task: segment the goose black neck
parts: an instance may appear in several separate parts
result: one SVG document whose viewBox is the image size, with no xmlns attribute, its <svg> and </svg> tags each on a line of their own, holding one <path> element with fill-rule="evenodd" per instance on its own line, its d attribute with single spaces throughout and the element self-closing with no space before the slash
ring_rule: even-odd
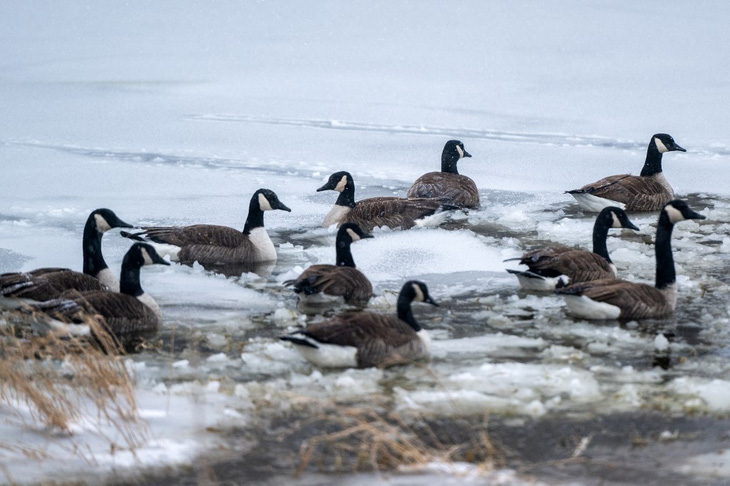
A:
<svg viewBox="0 0 730 486">
<path fill-rule="evenodd" d="M 101 244 L 103 233 L 99 232 L 96 227 L 96 221 L 94 215 L 90 215 L 84 228 L 82 244 L 83 244 L 83 273 L 88 275 L 95 276 L 100 272 L 108 267 L 102 255 Z"/>
<path fill-rule="evenodd" d="M 244 234 L 249 234 L 253 229 L 264 226 L 264 211 L 260 207 L 258 199 L 258 195 L 254 195 L 251 200 L 249 207 L 249 211 L 243 231 Z"/>
<path fill-rule="evenodd" d="M 399 296 L 397 304 L 397 308 L 398 318 L 403 321 L 407 323 L 417 332 L 422 329 L 416 320 L 412 312 L 411 305 L 412 297 L 405 295 L 402 291 Z"/>
<path fill-rule="evenodd" d="M 459 156 L 457 154 L 449 153 L 442 153 L 441 172 L 447 173 L 458 174 L 457 164 L 459 160 Z"/>
<path fill-rule="evenodd" d="M 131 261 L 127 256 L 125 256 L 122 265 L 120 280 L 120 293 L 121 293 L 137 297 L 144 293 L 140 283 L 140 265 Z"/>
<path fill-rule="evenodd" d="M 607 250 L 607 237 L 610 226 L 606 222 L 605 218 L 598 216 L 594 225 L 592 241 L 593 243 L 593 253 L 594 253 L 604 258 L 608 263 L 612 263 Z"/>
<path fill-rule="evenodd" d="M 338 197 L 335 203 L 336 205 L 349 207 L 354 209 L 355 205 L 355 190 L 354 183 L 349 177 L 343 190 Z"/>
<path fill-rule="evenodd" d="M 674 225 L 669 220 L 669 218 L 665 211 L 662 211 L 659 220 L 657 230 L 655 246 L 656 264 L 656 279 L 655 284 L 656 288 L 661 289 L 665 288 L 676 282 L 676 277 L 675 268 L 671 246 L 671 238 Z"/>
<path fill-rule="evenodd" d="M 653 139 L 649 145 L 647 151 L 646 159 L 640 175 L 646 177 L 654 175 L 662 172 L 662 153 L 657 148 Z"/>
<path fill-rule="evenodd" d="M 350 267 L 355 268 L 356 266 L 353 258 L 351 252 L 351 241 L 340 240 L 336 242 L 336 265 L 339 267 Z"/>
</svg>

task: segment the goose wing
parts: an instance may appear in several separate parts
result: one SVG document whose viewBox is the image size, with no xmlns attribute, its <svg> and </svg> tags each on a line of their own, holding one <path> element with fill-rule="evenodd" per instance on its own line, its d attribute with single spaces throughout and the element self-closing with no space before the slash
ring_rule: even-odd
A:
<svg viewBox="0 0 730 486">
<path fill-rule="evenodd" d="M 554 245 L 547 247 L 539 248 L 523 254 L 519 263 L 530 266 L 535 265 L 544 260 L 550 260 L 555 258 L 562 253 L 568 252 L 574 250 L 573 248 L 562 245 Z"/>
<path fill-rule="evenodd" d="M 291 282 L 294 286 L 296 292 L 303 292 L 308 295 L 320 292 L 330 295 L 343 297 L 347 303 L 356 303 L 367 302 L 372 295 L 372 285 L 364 274 L 354 267 L 339 267 L 332 265 L 313 265 L 304 271 L 295 281 Z"/>
<path fill-rule="evenodd" d="M 232 248 L 240 245 L 247 239 L 242 232 L 230 227 L 214 225 L 205 225 L 201 224 L 181 227 L 145 227 L 143 232 L 136 234 L 157 243 L 164 243 L 182 247 L 189 245 L 204 245 L 228 247 Z"/>
<path fill-rule="evenodd" d="M 671 313 L 673 309 L 659 290 L 650 285 L 635 283 L 617 279 L 603 279 L 594 281 L 572 284 L 558 290 L 557 294 L 582 295 L 596 301 L 613 305 L 621 309 L 620 318 L 633 319 L 638 319 L 663 316 Z"/>
<path fill-rule="evenodd" d="M 66 290 L 88 291 L 97 290 L 106 290 L 105 286 L 97 279 L 89 275 L 67 269 L 53 268 L 46 268 L 26 273 L 4 274 L 0 279 L 0 294 L 4 296 L 29 299 L 43 301 L 58 298 L 61 293 Z"/>
<path fill-rule="evenodd" d="M 418 347 L 416 341 L 420 341 L 415 332 L 410 326 L 395 316 L 365 312 L 342 314 L 331 320 L 308 327 L 302 333 L 316 340 L 321 343 L 355 347 L 357 351 L 358 367 L 383 366 L 388 366 L 420 357 L 421 352 L 411 354 L 405 351 L 413 346 L 415 352 Z"/>
<path fill-rule="evenodd" d="M 633 176 L 625 174 L 607 177 L 574 191 L 567 191 L 571 193 L 585 193 L 625 204 L 628 211 L 647 211 L 659 209 L 673 198 L 673 192 L 652 177 Z"/>
<path fill-rule="evenodd" d="M 415 199 L 407 199 L 392 197 L 378 197 L 361 200 L 347 214 L 344 222 L 356 223 L 365 231 L 370 231 L 375 227 L 385 226 L 391 228 L 409 229 L 415 225 L 415 221 L 435 213 L 441 205 L 440 200 L 423 198 Z"/>
<path fill-rule="evenodd" d="M 399 346 L 404 344 L 415 337 L 415 331 L 407 324 L 395 316 L 368 312 L 353 312 L 341 314 L 330 320 L 307 327 L 302 333 L 322 343 L 344 346 L 353 346 L 359 349 L 369 341 L 381 340 L 395 346 Z"/>
<path fill-rule="evenodd" d="M 602 257 L 592 252 L 581 250 L 571 250 L 567 251 L 561 251 L 548 256 L 544 255 L 540 258 L 527 264 L 532 272 L 547 277 L 556 277 L 561 275 L 565 275 L 569 277 L 571 282 L 581 282 L 609 278 L 613 278 L 614 274 L 612 269 L 608 262 Z"/>
<path fill-rule="evenodd" d="M 473 180 L 468 177 L 458 174 L 454 174 L 442 172 L 430 172 L 419 177 L 409 189 L 407 195 L 408 198 L 436 198 L 444 203 L 458 207 L 475 208 L 479 207 L 479 195 L 477 187 Z"/>
</svg>

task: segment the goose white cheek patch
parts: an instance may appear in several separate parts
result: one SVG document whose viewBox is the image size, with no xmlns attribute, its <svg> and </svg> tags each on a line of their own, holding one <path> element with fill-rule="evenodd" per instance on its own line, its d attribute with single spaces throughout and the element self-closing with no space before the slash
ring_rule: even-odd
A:
<svg viewBox="0 0 730 486">
<path fill-rule="evenodd" d="M 348 229 L 346 230 L 350 237 L 351 237 L 352 241 L 357 241 L 361 239 L 360 236 L 351 229 Z"/>
<path fill-rule="evenodd" d="M 142 248 L 141 251 L 145 265 L 152 265 L 153 261 L 148 252 L 145 248 Z"/>
<path fill-rule="evenodd" d="M 107 222 L 105 218 L 99 214 L 95 214 L 94 216 L 97 228 L 99 232 L 105 232 L 111 229 L 112 229 L 111 225 Z"/>
<path fill-rule="evenodd" d="M 622 226 L 622 225 L 618 217 L 615 213 L 612 212 L 613 222 L 612 228 L 621 228 Z"/>
<path fill-rule="evenodd" d="M 671 223 L 675 224 L 685 219 L 681 212 L 673 206 L 669 205 L 665 207 L 665 209 Z"/>
<path fill-rule="evenodd" d="M 458 145 L 456 147 L 457 151 L 459 154 L 460 158 L 463 158 L 464 156 L 464 152 L 462 148 Z"/>
<path fill-rule="evenodd" d="M 420 287 L 416 284 L 412 284 L 414 290 L 416 295 L 414 300 L 419 302 L 423 302 L 425 301 L 425 297 L 423 292 Z"/>
<path fill-rule="evenodd" d="M 658 150 L 661 153 L 665 153 L 669 151 L 660 139 L 655 137 L 654 140 Z"/>
<path fill-rule="evenodd" d="M 259 193 L 258 198 L 259 205 L 261 210 L 264 211 L 272 210 L 272 208 L 267 198 L 261 193 Z"/>
<path fill-rule="evenodd" d="M 347 176 L 343 176 L 340 181 L 335 188 L 335 191 L 339 192 L 343 192 L 347 183 Z"/>
</svg>

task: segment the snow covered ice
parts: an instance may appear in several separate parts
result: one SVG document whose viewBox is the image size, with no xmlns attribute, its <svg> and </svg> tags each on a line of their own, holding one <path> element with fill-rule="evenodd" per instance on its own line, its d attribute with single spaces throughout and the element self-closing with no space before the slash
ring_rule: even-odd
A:
<svg viewBox="0 0 730 486">
<path fill-rule="evenodd" d="M 108 441 L 119 441 L 90 415 L 67 437 L 33 427 L 29 410 L 0 408 L 0 481 L 37 482 L 58 478 L 130 477 L 150 466 L 178 466 L 231 442 L 229 431 L 256 425 L 262 414 L 283 414 L 306 400 L 386 405 L 403 414 L 429 413 L 450 418 L 490 414 L 491 420 L 512 424 L 548 424 L 581 417 L 599 421 L 653 410 L 665 417 L 706 416 L 728 429 L 730 354 L 728 279 L 730 236 L 730 113 L 726 107 L 730 34 L 725 27 L 730 9 L 725 3 L 623 2 L 594 6 L 580 2 L 382 2 L 150 3 L 9 1 L 0 10 L 0 273 L 49 266 L 81 268 L 81 229 L 91 209 L 110 207 L 125 221 L 140 225 L 222 224 L 242 229 L 251 194 L 260 187 L 272 189 L 293 212 L 266 212 L 265 223 L 280 256 L 268 273 L 227 277 L 195 267 L 144 268 L 141 286 L 161 303 L 165 325 L 162 349 L 130 356 L 141 414 L 150 432 L 135 454 L 110 449 Z M 443 224 L 404 231 L 382 230 L 352 246 L 353 259 L 374 285 L 373 310 L 394 313 L 397 291 L 407 278 L 423 279 L 440 308 L 414 308 L 420 322 L 433 336 L 433 357 L 428 364 L 383 370 L 319 371 L 275 337 L 309 321 L 295 310 L 296 297 L 280 284 L 313 263 L 334 263 L 334 229 L 319 227 L 337 196 L 316 191 L 333 171 L 348 170 L 356 180 L 356 199 L 404 194 L 416 177 L 439 168 L 442 146 L 448 139 L 460 139 L 473 157 L 459 162 L 459 172 L 472 178 L 480 189 L 481 209 L 450 214 Z M 676 192 L 708 220 L 678 224 L 672 239 L 679 286 L 677 314 L 657 321 L 588 323 L 568 317 L 558 296 L 523 293 L 503 260 L 552 242 L 590 249 L 594 214 L 583 214 L 566 191 L 608 175 L 640 172 L 650 135 L 668 131 L 688 152 L 664 156 L 664 172 Z M 640 232 L 611 232 L 607 246 L 621 278 L 653 283 L 656 214 L 631 215 Z M 730 444 L 699 440 L 685 456 L 651 456 L 685 477 L 701 474 L 712 453 Z M 130 242 L 111 230 L 102 243 L 106 261 L 117 271 Z M 714 465 L 712 480 L 728 481 L 730 467 Z M 503 484 L 519 484 L 527 477 L 507 470 Z M 43 459 L 30 458 L 21 448 L 45 451 Z M 72 450 L 94 450 L 93 458 Z"/>
</svg>

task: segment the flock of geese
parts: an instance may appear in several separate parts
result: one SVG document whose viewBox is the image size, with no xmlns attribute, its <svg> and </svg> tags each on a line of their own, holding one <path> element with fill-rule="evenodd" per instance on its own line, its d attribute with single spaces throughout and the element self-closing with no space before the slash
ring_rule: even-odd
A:
<svg viewBox="0 0 730 486">
<path fill-rule="evenodd" d="M 264 212 L 274 210 L 290 211 L 272 190 L 260 189 L 252 195 L 243 232 L 229 227 L 203 224 L 180 227 L 135 227 L 123 221 L 110 209 L 98 209 L 90 213 L 83 232 L 83 273 L 64 268 L 43 268 L 23 273 L 0 274 L 0 305 L 32 312 L 34 331 L 89 335 L 88 318 L 99 318 L 127 350 L 159 331 L 163 319 L 158 305 L 140 286 L 140 268 L 150 264 L 170 265 L 163 257 L 185 264 L 217 265 L 275 261 L 278 254 L 264 227 Z M 569 312 L 585 319 L 640 319 L 666 316 L 675 310 L 677 297 L 675 270 L 671 247 L 673 225 L 687 219 L 705 219 L 681 200 L 674 200 L 674 194 L 662 171 L 662 157 L 665 152 L 684 151 L 668 134 L 652 135 L 640 176 L 613 175 L 569 192 L 586 211 L 598 212 L 593 231 L 592 252 L 559 245 L 535 249 L 516 259 L 528 269 L 507 271 L 517 276 L 521 288 L 532 291 L 550 291 L 564 296 Z M 315 307 L 340 303 L 364 308 L 374 293 L 369 279 L 355 266 L 350 244 L 372 236 L 369 232 L 377 226 L 408 230 L 424 218 L 446 210 L 479 208 L 479 192 L 473 180 L 458 173 L 457 164 L 462 158 L 471 157 L 460 141 L 450 140 L 443 149 L 441 171 L 424 174 L 409 188 L 406 198 L 384 197 L 355 200 L 355 183 L 350 172 L 335 172 L 318 191 L 334 190 L 340 194 L 322 224 L 326 227 L 337 225 L 335 265 L 311 265 L 298 278 L 284 282 L 298 295 L 299 305 Z M 356 310 L 349 310 L 280 338 L 293 344 L 307 360 L 320 367 L 384 367 L 429 357 L 429 336 L 412 314 L 411 303 L 422 302 L 437 306 L 424 283 L 412 280 L 402 284 L 395 315 Z M 607 251 L 606 240 L 610 228 L 639 229 L 630 221 L 627 212 L 659 212 L 655 245 L 656 259 L 655 286 L 620 280 Z M 104 260 L 101 249 L 102 235 L 113 228 L 137 229 L 133 232 L 122 230 L 121 235 L 134 241 L 124 258 L 118 281 Z"/>
</svg>

